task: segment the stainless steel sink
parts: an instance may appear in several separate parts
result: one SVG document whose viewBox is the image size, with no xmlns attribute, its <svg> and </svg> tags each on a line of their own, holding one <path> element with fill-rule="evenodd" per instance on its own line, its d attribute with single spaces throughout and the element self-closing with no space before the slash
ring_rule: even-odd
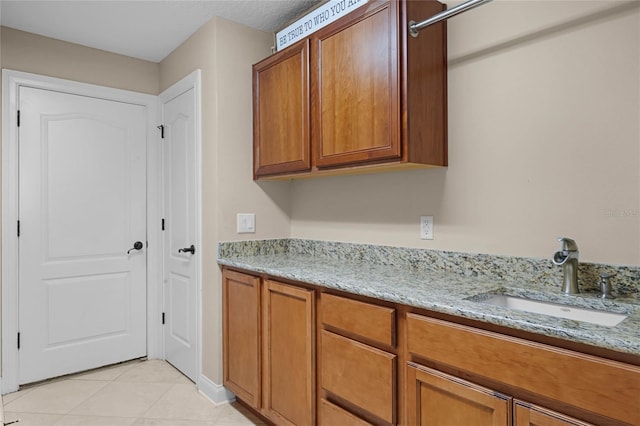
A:
<svg viewBox="0 0 640 426">
<path fill-rule="evenodd" d="M 582 308 L 549 302 L 540 301 L 526 298 L 498 294 L 492 295 L 488 298 L 480 301 L 483 303 L 507 308 L 522 311 L 546 315 L 590 323 L 610 327 L 615 326 L 627 318 L 626 314 L 615 313 L 587 308 Z"/>
</svg>

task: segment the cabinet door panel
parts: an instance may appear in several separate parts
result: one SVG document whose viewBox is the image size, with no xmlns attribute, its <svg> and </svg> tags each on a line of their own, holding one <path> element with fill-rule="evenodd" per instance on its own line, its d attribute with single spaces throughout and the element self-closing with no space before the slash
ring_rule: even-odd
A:
<svg viewBox="0 0 640 426">
<path fill-rule="evenodd" d="M 314 88 L 319 92 L 313 102 L 315 124 L 313 137 L 316 150 L 316 166 L 325 167 L 378 160 L 400 158 L 401 148 L 399 133 L 398 60 L 397 34 L 396 27 L 397 2 L 393 1 L 361 19 L 332 32 L 325 32 L 312 39 L 314 52 L 317 63 L 313 68 Z"/>
<path fill-rule="evenodd" d="M 224 385 L 246 403 L 257 409 L 260 405 L 260 282 L 259 278 L 231 271 L 225 270 L 223 274 L 223 333 Z"/>
<path fill-rule="evenodd" d="M 412 425 L 434 426 L 451 425 L 470 425 L 504 426 L 508 425 L 510 421 L 511 398 L 502 395 L 458 378 L 421 366 L 408 362 L 407 369 L 407 407 L 408 423 Z"/>
<path fill-rule="evenodd" d="M 327 331 L 322 331 L 321 352 L 321 382 L 322 388 L 364 409 L 389 423 L 394 423 L 396 415 L 395 408 L 396 356 Z"/>
<path fill-rule="evenodd" d="M 515 401 L 514 426 L 593 426 L 593 425 L 561 414 L 544 408 L 520 401 Z"/>
<path fill-rule="evenodd" d="M 315 335 L 314 331 L 315 317 L 314 310 L 315 296 L 313 291 L 268 280 L 263 285 L 263 304 L 264 316 L 263 379 L 264 407 L 265 413 L 275 424 L 312 425 L 315 420 Z"/>
<path fill-rule="evenodd" d="M 254 177 L 266 176 L 281 173 L 305 171 L 310 169 L 309 97 L 308 48 L 309 41 L 305 40 L 255 65 L 253 69 L 254 90 Z"/>
</svg>

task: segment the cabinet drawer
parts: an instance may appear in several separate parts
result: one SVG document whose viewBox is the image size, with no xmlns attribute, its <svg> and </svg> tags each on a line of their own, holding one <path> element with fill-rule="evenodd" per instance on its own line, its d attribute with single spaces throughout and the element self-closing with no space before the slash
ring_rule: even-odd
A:
<svg viewBox="0 0 640 426">
<path fill-rule="evenodd" d="M 349 299 L 324 293 L 321 297 L 321 312 L 323 324 L 365 339 L 378 344 L 395 347 L 396 339 L 395 309 Z"/>
<path fill-rule="evenodd" d="M 356 416 L 324 399 L 322 399 L 320 403 L 319 418 L 319 425 L 324 426 L 370 426 L 371 424 L 361 419 Z"/>
<path fill-rule="evenodd" d="M 409 353 L 457 368 L 556 400 L 562 401 L 579 408 L 633 424 L 640 424 L 640 406 L 637 402 L 640 394 L 640 367 L 634 366 L 507 336 L 418 315 L 407 314 L 408 346 Z M 457 352 L 451 348 L 465 348 Z"/>
<path fill-rule="evenodd" d="M 322 331 L 321 350 L 321 384 L 324 389 L 362 408 L 383 420 L 394 424 L 396 415 L 396 388 L 396 356 L 377 349 L 327 331 Z"/>
</svg>

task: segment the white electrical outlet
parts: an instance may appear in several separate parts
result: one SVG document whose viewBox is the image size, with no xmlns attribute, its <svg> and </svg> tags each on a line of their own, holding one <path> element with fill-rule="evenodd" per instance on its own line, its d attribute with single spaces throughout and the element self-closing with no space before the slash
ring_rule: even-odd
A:
<svg viewBox="0 0 640 426">
<path fill-rule="evenodd" d="M 255 233 L 255 214 L 251 213 L 237 213 L 237 233 Z"/>
<path fill-rule="evenodd" d="M 421 216 L 420 221 L 420 239 L 433 240 L 433 216 Z"/>
</svg>

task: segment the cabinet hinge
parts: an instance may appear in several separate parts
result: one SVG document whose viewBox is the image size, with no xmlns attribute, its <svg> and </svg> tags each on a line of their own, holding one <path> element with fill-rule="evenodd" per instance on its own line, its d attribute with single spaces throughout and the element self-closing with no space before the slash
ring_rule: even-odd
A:
<svg viewBox="0 0 640 426">
<path fill-rule="evenodd" d="M 165 314 L 163 311 L 162 316 L 162 325 L 166 324 L 165 323 Z"/>
<path fill-rule="evenodd" d="M 162 218 L 161 223 L 161 230 L 164 231 L 165 229 L 165 220 L 166 219 Z"/>
<path fill-rule="evenodd" d="M 21 336 L 20 332 L 18 332 L 17 335 L 17 348 L 20 349 L 21 344 L 20 340 Z"/>
<path fill-rule="evenodd" d="M 17 224 L 17 237 L 20 237 L 21 229 L 20 221 L 18 219 Z"/>
<path fill-rule="evenodd" d="M 20 110 L 17 110 L 17 127 L 20 127 L 21 120 L 20 119 Z"/>
<path fill-rule="evenodd" d="M 160 125 L 156 127 L 159 129 L 160 129 L 161 133 L 161 139 L 164 139 L 164 125 Z"/>
</svg>

